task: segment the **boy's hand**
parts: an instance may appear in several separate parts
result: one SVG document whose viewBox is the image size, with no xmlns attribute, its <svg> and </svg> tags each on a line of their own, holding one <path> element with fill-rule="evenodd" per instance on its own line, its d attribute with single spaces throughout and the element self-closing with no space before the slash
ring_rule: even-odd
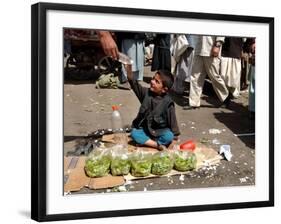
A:
<svg viewBox="0 0 281 224">
<path fill-rule="evenodd" d="M 125 64 L 124 66 L 126 70 L 127 74 L 127 78 L 130 80 L 132 80 L 133 76 L 132 78 L 133 74 L 132 76 L 132 65 L 130 64 Z"/>
</svg>

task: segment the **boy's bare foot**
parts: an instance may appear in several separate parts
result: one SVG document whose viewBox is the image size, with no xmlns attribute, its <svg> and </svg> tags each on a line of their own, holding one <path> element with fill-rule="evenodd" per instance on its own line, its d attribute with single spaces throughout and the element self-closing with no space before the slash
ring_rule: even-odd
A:
<svg viewBox="0 0 281 224">
<path fill-rule="evenodd" d="M 167 150 L 167 147 L 163 145 L 159 145 L 158 148 L 159 151 L 162 151 Z"/>
</svg>

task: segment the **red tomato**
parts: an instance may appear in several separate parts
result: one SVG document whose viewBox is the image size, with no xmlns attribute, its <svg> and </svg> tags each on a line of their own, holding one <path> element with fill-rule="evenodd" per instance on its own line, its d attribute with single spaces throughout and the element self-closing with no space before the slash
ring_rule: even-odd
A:
<svg viewBox="0 0 281 224">
<path fill-rule="evenodd" d="M 180 149 L 185 150 L 189 150 L 194 151 L 196 147 L 196 145 L 193 140 L 189 140 L 181 144 L 180 145 Z"/>
</svg>

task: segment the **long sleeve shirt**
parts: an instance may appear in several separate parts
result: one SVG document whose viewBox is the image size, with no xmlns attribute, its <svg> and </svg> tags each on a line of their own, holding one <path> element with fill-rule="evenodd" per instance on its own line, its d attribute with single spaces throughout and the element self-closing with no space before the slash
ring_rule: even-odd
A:
<svg viewBox="0 0 281 224">
<path fill-rule="evenodd" d="M 168 108 L 166 112 L 167 118 L 168 127 L 167 128 L 171 129 L 175 136 L 178 136 L 180 133 L 178 126 L 176 117 L 175 108 L 174 104 L 171 104 Z M 151 91 L 147 88 L 143 87 L 135 80 L 129 80 L 130 85 L 135 94 L 139 100 L 142 105 L 142 103 L 147 93 L 147 91 Z M 163 100 L 163 96 L 160 96 L 155 94 L 153 98 L 152 99 L 151 111 L 150 112 Z"/>
</svg>

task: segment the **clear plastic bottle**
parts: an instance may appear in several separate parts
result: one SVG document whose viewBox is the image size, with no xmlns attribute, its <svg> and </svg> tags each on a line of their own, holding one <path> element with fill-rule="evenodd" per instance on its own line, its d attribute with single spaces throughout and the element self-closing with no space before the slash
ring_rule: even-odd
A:
<svg viewBox="0 0 281 224">
<path fill-rule="evenodd" d="M 133 60 L 125 54 L 120 52 L 118 54 L 118 61 L 124 64 L 125 65 L 132 65 L 133 64 Z"/>
<path fill-rule="evenodd" d="M 123 124 L 121 115 L 118 109 L 118 106 L 114 105 L 113 104 L 112 109 L 113 111 L 111 116 L 111 120 L 112 128 L 114 135 L 114 142 L 123 146 L 123 147 L 127 147 L 127 137 L 126 132 L 123 127 Z"/>
</svg>

